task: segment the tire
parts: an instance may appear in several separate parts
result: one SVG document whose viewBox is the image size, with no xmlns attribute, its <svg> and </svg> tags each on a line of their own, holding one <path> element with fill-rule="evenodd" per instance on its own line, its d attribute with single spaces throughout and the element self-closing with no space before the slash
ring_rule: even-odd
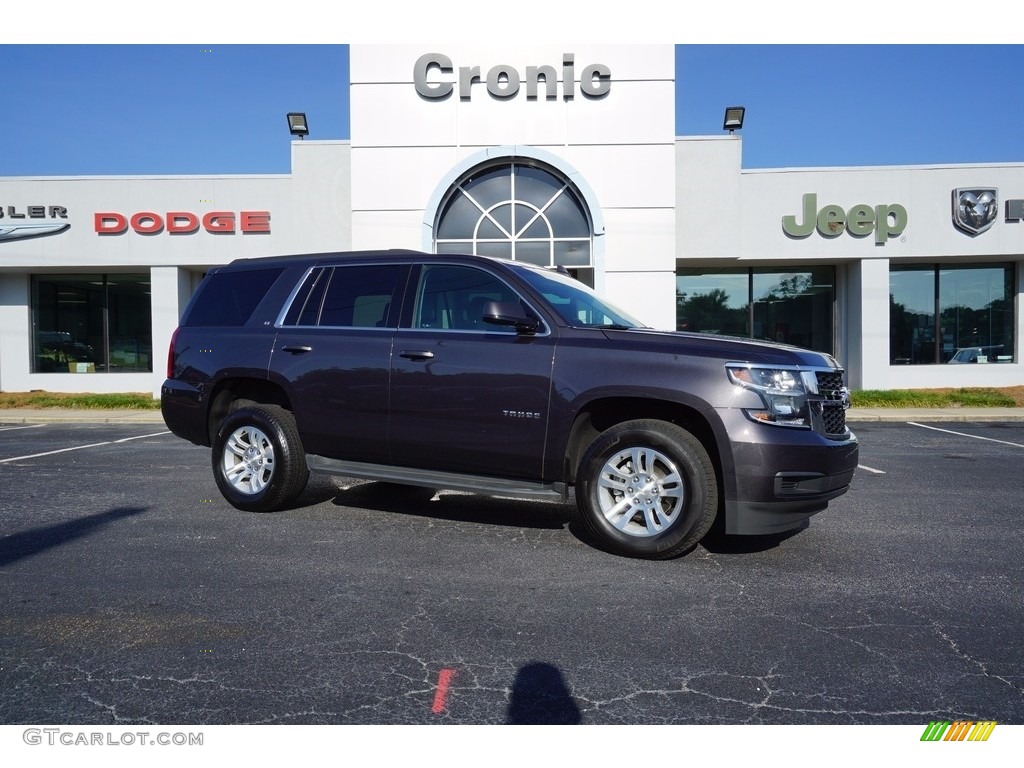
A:
<svg viewBox="0 0 1024 768">
<path fill-rule="evenodd" d="M 254 512 L 268 512 L 278 510 L 292 502 L 305 488 L 309 474 L 304 451 L 293 416 L 290 412 L 276 405 L 252 404 L 229 413 L 222 422 L 213 443 L 211 455 L 214 478 L 223 497 L 238 509 Z"/>
<path fill-rule="evenodd" d="M 706 449 L 691 433 L 671 423 L 655 420 L 637 420 L 619 424 L 601 433 L 585 451 L 576 475 L 576 519 L 596 539 L 599 546 L 613 553 L 637 558 L 664 559 L 676 557 L 694 548 L 712 526 L 718 511 L 718 483 L 714 466 Z"/>
</svg>

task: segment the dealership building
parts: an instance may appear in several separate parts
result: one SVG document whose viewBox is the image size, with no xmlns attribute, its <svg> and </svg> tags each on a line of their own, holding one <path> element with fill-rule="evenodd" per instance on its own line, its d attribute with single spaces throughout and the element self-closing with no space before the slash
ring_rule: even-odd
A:
<svg viewBox="0 0 1024 768">
<path fill-rule="evenodd" d="M 184 307 L 208 268 L 237 259 L 296 253 L 395 248 L 487 254 L 565 268 L 650 326 L 779 341 L 831 352 L 846 368 L 855 389 L 1009 386 L 1024 383 L 1020 344 L 1024 331 L 1024 164 L 742 169 L 742 134 L 675 136 L 675 54 L 673 45 L 426 45 L 350 46 L 350 140 L 292 140 L 290 174 L 252 175 L 0 178 L 0 391 L 160 392 L 168 343 Z"/>
</svg>

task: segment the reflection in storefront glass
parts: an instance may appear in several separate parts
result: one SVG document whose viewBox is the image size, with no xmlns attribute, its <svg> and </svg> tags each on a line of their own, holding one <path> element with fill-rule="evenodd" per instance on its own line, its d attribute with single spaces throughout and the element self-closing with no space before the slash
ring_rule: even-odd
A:
<svg viewBox="0 0 1024 768">
<path fill-rule="evenodd" d="M 1012 362 L 1014 344 L 1013 265 L 943 266 L 929 265 L 910 267 L 893 267 L 890 273 L 890 363 L 898 365 L 930 364 L 995 363 Z"/>
<path fill-rule="evenodd" d="M 742 268 L 711 272 L 698 269 L 677 269 L 677 330 L 738 336 L 795 345 L 829 353 L 834 350 L 834 269 L 830 267 L 815 267 L 806 270 L 788 271 L 765 268 Z"/>
<path fill-rule="evenodd" d="M 32 278 L 33 349 L 32 373 L 152 372 L 152 359 L 150 282 L 148 274 L 38 275 Z"/>
<path fill-rule="evenodd" d="M 744 337 L 749 336 L 749 308 L 750 280 L 749 269 L 740 269 L 709 272 L 698 269 L 677 269 L 677 330 Z"/>
</svg>

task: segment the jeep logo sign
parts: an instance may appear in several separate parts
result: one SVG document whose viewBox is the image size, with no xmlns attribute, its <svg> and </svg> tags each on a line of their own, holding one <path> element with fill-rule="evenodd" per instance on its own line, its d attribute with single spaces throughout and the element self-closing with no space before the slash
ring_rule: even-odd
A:
<svg viewBox="0 0 1024 768">
<path fill-rule="evenodd" d="M 900 204 L 875 205 L 857 204 L 846 210 L 835 204 L 826 205 L 818 210 L 816 193 L 808 193 L 803 196 L 802 222 L 798 222 L 795 215 L 782 216 L 782 228 L 787 235 L 794 238 L 805 238 L 816 230 L 822 237 L 835 238 L 845 231 L 855 237 L 865 237 L 874 232 L 876 245 L 884 245 L 889 238 L 902 234 L 908 222 L 907 210 Z"/>
<path fill-rule="evenodd" d="M 572 101 L 575 93 L 575 65 L 573 53 L 563 53 L 560 73 L 551 65 L 525 67 L 525 78 L 514 66 L 507 64 L 495 64 L 482 76 L 480 66 L 459 67 L 457 78 L 452 60 L 444 54 L 431 52 L 420 56 L 415 63 L 413 74 L 415 90 L 421 97 L 434 101 L 446 99 L 453 93 L 457 81 L 459 99 L 471 101 L 474 85 L 485 84 L 487 93 L 497 100 L 509 100 L 517 96 L 524 80 L 526 84 L 526 99 L 536 100 L 542 84 L 545 99 L 552 100 L 558 98 L 559 82 L 561 82 L 563 100 Z M 611 82 L 610 68 L 602 64 L 589 64 L 580 70 L 579 87 L 582 94 L 589 98 L 601 98 L 609 93 Z"/>
</svg>

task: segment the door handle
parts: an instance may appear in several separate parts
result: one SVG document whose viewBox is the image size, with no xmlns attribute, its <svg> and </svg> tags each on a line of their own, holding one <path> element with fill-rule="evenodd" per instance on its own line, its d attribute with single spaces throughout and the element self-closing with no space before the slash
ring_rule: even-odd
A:
<svg viewBox="0 0 1024 768">
<path fill-rule="evenodd" d="M 434 353 L 429 351 L 419 351 L 412 350 L 408 351 L 403 351 L 399 353 L 400 357 L 411 360 L 428 360 L 434 358 Z"/>
<path fill-rule="evenodd" d="M 312 347 L 308 345 L 287 345 L 282 347 L 282 351 L 289 352 L 293 354 L 306 353 L 312 351 Z"/>
</svg>

